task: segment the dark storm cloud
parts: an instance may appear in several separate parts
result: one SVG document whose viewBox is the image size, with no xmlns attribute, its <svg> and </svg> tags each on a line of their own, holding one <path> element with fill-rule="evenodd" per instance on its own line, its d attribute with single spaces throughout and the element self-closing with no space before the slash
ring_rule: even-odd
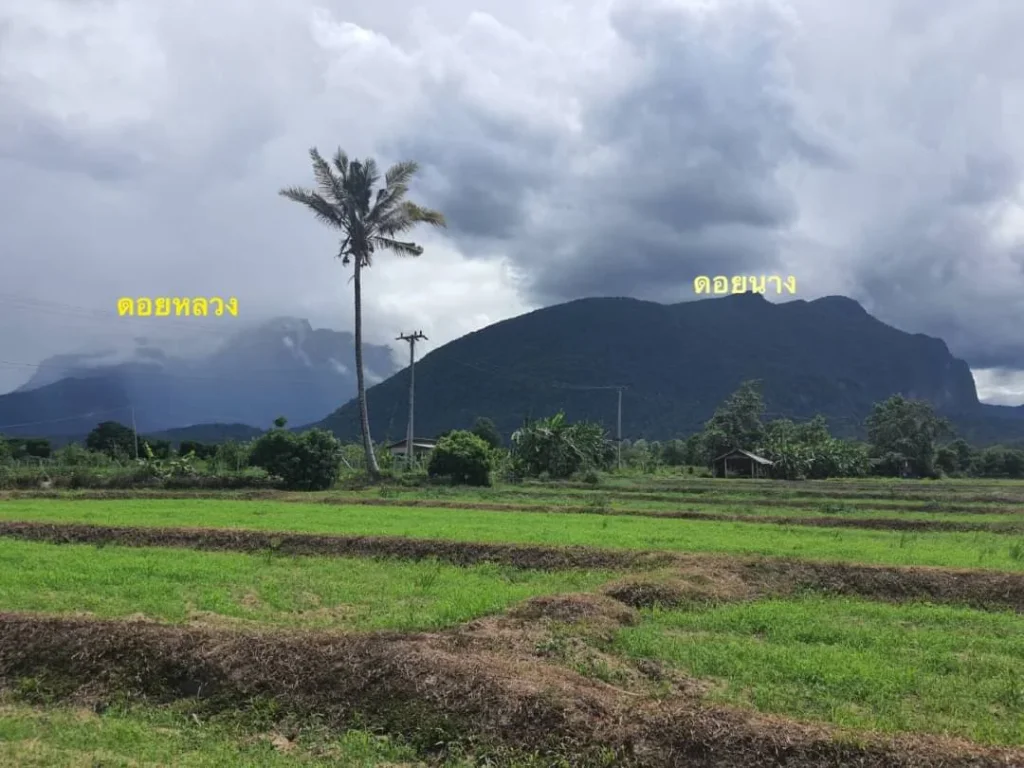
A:
<svg viewBox="0 0 1024 768">
<path fill-rule="evenodd" d="M 684 9 L 623 3 L 612 15 L 611 26 L 634 70 L 625 87 L 596 95 L 581 107 L 579 134 L 566 138 L 536 133 L 527 115 L 496 117 L 466 96 L 440 106 L 443 125 L 417 124 L 417 139 L 406 143 L 437 180 L 431 198 L 451 218 L 453 234 L 506 240 L 532 300 L 544 303 L 591 295 L 628 295 L 677 301 L 692 294 L 692 279 L 701 274 L 755 273 L 770 268 L 778 256 L 778 234 L 794 221 L 798 210 L 794 196 L 775 178 L 780 165 L 796 157 L 814 163 L 838 163 L 837 155 L 801 131 L 779 78 L 774 37 L 786 33 L 784 21 L 760 5 L 703 21 Z"/>
<path fill-rule="evenodd" d="M 433 344 L 540 304 L 593 295 L 627 295 L 666 301 L 688 299 L 695 275 L 796 274 L 802 298 L 844 293 L 860 301 L 879 318 L 907 330 L 940 336 L 972 365 L 1024 370 L 1024 207 L 1022 200 L 1024 73 L 1018 63 L 1024 4 L 995 0 L 881 0 L 871 3 L 826 3 L 819 0 L 566 0 L 446 0 L 420 14 L 400 0 L 355 6 L 348 0 L 225 0 L 216 4 L 37 0 L 0 9 L 0 168 L 19 192 L 0 212 L 0 253 L 16 253 L 5 284 L 59 302 L 108 307 L 110 276 L 137 292 L 231 290 L 251 309 L 349 318 L 343 275 L 329 256 L 334 236 L 275 196 L 281 185 L 309 182 L 308 146 L 421 161 L 414 197 L 448 215 L 448 237 L 424 232 L 425 258 L 389 270 L 387 260 L 376 264 L 367 309 L 370 329 L 429 318 L 449 329 L 429 331 Z M 6 342 L 7 359 L 26 360 L 45 341 L 55 348 L 68 323 L 56 314 Z M 61 227 L 49 226 L 48 201 L 63 204 Z"/>
</svg>

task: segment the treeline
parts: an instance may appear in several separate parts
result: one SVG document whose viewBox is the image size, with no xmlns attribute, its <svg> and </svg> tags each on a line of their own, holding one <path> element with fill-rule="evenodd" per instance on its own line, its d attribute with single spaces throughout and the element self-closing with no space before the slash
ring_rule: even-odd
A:
<svg viewBox="0 0 1024 768">
<path fill-rule="evenodd" d="M 813 479 L 872 476 L 1024 478 L 1024 449 L 996 446 L 980 449 L 957 437 L 949 422 L 937 415 L 929 404 L 897 395 L 875 405 L 865 422 L 866 441 L 851 440 L 833 437 L 823 416 L 799 424 L 788 419 L 764 420 L 765 406 L 758 381 L 746 382 L 717 409 L 702 431 L 683 439 L 661 442 L 637 441 L 623 445 L 624 464 L 646 473 L 661 467 L 697 466 L 709 468 L 715 458 L 739 447 L 773 461 L 772 476 L 781 479 Z"/>
<path fill-rule="evenodd" d="M 600 425 L 584 422 L 571 423 L 561 414 L 525 422 L 506 442 L 490 420 L 480 417 L 471 429 L 442 433 L 432 454 L 408 465 L 380 446 L 376 447 L 383 478 L 410 484 L 433 481 L 488 485 L 494 476 L 512 482 L 526 478 L 599 480 L 599 474 L 619 468 L 631 472 L 684 471 L 709 475 L 714 459 L 739 447 L 772 461 L 771 477 L 790 480 L 870 476 L 1024 478 L 1024 449 L 997 446 L 978 449 L 955 435 L 949 424 L 926 403 L 897 396 L 875 405 L 865 422 L 866 441 L 833 437 L 823 416 L 799 423 L 786 419 L 765 420 L 765 406 L 758 381 L 746 382 L 718 407 L 701 432 L 672 441 L 625 441 L 617 446 Z M 174 447 L 169 441 L 136 436 L 130 427 L 111 421 L 100 423 L 81 444 L 69 444 L 55 451 L 46 439 L 0 438 L 0 488 L 64 487 L 71 488 L 165 487 L 170 488 L 280 488 L 296 490 L 327 490 L 347 475 L 357 482 L 367 474 L 363 446 L 341 444 L 330 432 L 313 429 L 299 434 L 286 430 L 283 417 L 267 433 L 251 441 L 214 444 L 185 441 Z"/>
</svg>

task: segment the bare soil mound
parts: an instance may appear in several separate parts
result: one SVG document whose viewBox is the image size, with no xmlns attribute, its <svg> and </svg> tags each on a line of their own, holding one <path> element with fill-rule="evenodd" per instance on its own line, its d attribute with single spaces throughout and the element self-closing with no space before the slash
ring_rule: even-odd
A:
<svg viewBox="0 0 1024 768">
<path fill-rule="evenodd" d="M 505 749 L 567 759 L 573 765 L 669 766 L 778 766 L 951 767 L 956 766 L 1005 767 L 1024 765 L 1024 750 L 987 748 L 950 740 L 912 737 L 843 739 L 832 729 L 702 705 L 692 697 L 680 696 L 660 701 L 644 699 L 533 658 L 482 650 L 471 638 L 452 635 L 249 635 L 220 631 L 174 628 L 149 623 L 109 622 L 0 614 L 0 685 L 11 686 L 30 677 L 52 695 L 81 699 L 125 695 L 158 700 L 198 696 L 211 707 L 244 707 L 257 696 L 273 697 L 283 712 L 301 716 L 318 715 L 327 726 L 342 727 L 358 720 L 425 744 L 468 739 L 484 750 Z"/>
</svg>

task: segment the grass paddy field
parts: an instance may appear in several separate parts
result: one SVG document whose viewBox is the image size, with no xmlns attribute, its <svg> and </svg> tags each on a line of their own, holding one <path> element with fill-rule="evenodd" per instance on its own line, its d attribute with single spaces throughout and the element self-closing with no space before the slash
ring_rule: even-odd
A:
<svg viewBox="0 0 1024 768">
<path fill-rule="evenodd" d="M 990 481 L 773 483 L 676 477 L 608 478 L 597 487 L 537 483 L 480 490 L 384 488 L 321 493 L 16 492 L 0 495 L 0 762 L 12 765 L 775 765 L 1024 765 L 1024 484 Z"/>
</svg>

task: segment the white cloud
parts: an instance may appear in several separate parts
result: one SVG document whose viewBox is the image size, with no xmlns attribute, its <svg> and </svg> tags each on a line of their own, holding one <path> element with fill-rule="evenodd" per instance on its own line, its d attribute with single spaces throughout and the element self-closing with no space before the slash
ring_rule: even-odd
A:
<svg viewBox="0 0 1024 768">
<path fill-rule="evenodd" d="M 977 369 L 1024 368 L 1024 197 L 1024 76 L 1018 54 L 1024 7 L 994 0 L 896 0 L 840 5 L 813 0 L 566 0 L 446 0 L 426 6 L 395 0 L 359 5 L 346 0 L 181 0 L 37 0 L 0 6 L 0 170 L 12 191 L 0 212 L 0 255 L 4 260 L 4 292 L 51 303 L 29 307 L 0 303 L 2 318 L 15 318 L 19 332 L 0 339 L 0 359 L 24 362 L 129 335 L 175 333 L 171 328 L 112 317 L 119 295 L 233 295 L 239 297 L 243 322 L 279 315 L 306 316 L 314 326 L 352 328 L 351 285 L 333 255 L 336 237 L 275 192 L 284 185 L 309 183 L 308 147 L 376 155 L 384 164 L 408 155 L 425 163 L 415 195 L 450 215 L 449 233 L 418 233 L 427 250 L 419 261 L 380 258 L 366 280 L 367 339 L 390 344 L 402 330 L 422 329 L 430 338 L 423 352 L 454 337 L 549 301 L 589 294 L 620 293 L 668 300 L 686 298 L 693 275 L 736 269 L 796 274 L 802 298 L 839 292 L 859 299 L 876 315 L 906 330 L 940 335 Z M 16 384 L 28 369 L 0 366 L 0 388 Z M 202 338 L 233 326 L 208 318 Z M 69 304 L 93 312 L 87 318 L 54 310 Z"/>
</svg>

